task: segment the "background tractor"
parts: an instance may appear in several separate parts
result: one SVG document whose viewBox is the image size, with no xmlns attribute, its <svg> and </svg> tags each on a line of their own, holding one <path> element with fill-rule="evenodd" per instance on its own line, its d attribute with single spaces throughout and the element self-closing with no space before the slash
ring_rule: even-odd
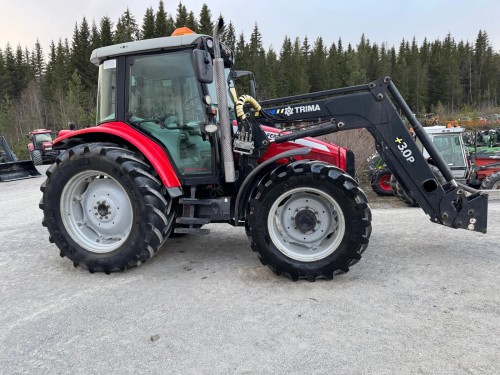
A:
<svg viewBox="0 0 500 375">
<path fill-rule="evenodd" d="M 28 133 L 28 136 L 30 142 L 27 146 L 29 155 L 31 159 L 35 165 L 39 165 L 49 163 L 53 163 L 58 155 L 59 155 L 60 151 L 53 149 L 53 139 L 55 138 L 55 134 L 51 130 L 45 129 L 36 129 Z"/>
<path fill-rule="evenodd" d="M 235 226 L 244 226 L 252 248 L 263 263 L 278 275 L 313 281 L 319 278 L 329 279 L 356 264 L 367 247 L 371 233 L 371 212 L 365 195 L 355 179 L 354 154 L 342 147 L 312 138 L 343 130 L 365 128 L 373 136 L 380 153 L 393 173 L 414 192 L 415 197 L 434 223 L 481 232 L 486 232 L 487 195 L 459 187 L 449 168 L 412 114 L 393 82 L 387 76 L 368 84 L 258 102 L 249 95 L 237 96 L 232 72 L 233 52 L 218 40 L 223 22 L 219 22 L 212 37 L 183 31 L 175 36 L 131 42 L 97 49 L 92 53 L 91 61 L 99 67 L 97 126 L 65 133 L 54 142 L 54 148 L 64 151 L 47 171 L 47 178 L 41 187 L 43 197 L 40 205 L 51 240 L 75 266 L 106 273 L 125 270 L 143 263 L 156 253 L 172 233 L 209 234 L 208 223 L 224 223 Z M 437 180 L 398 114 L 398 109 L 407 117 L 444 176 L 444 185 Z M 313 122 L 308 126 L 280 131 L 275 124 Z"/>
<path fill-rule="evenodd" d="M 380 196 L 393 196 L 394 194 L 391 184 L 391 180 L 392 172 L 387 166 L 382 158 L 378 153 L 373 153 L 367 160 L 369 169 L 368 173 L 368 177 L 372 188 L 375 193 Z"/>
</svg>

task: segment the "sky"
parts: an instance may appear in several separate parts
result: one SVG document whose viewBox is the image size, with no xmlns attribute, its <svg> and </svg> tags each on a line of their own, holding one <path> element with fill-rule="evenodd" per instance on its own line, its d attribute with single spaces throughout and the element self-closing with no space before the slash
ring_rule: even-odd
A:
<svg viewBox="0 0 500 375">
<path fill-rule="evenodd" d="M 341 38 L 344 46 L 350 43 L 355 47 L 359 42 L 362 34 L 373 43 L 398 46 L 403 39 L 411 41 L 414 37 L 420 46 L 425 37 L 428 41 L 443 40 L 448 33 L 457 41 L 474 42 L 480 30 L 486 31 L 495 52 L 500 52 L 500 0 L 305 0 L 253 0 L 249 1 L 235 0 L 182 0 L 182 4 L 198 17 L 203 3 L 208 4 L 214 21 L 221 13 L 227 22 L 232 21 L 238 35 L 243 33 L 247 42 L 256 23 L 262 35 L 262 41 L 266 49 L 271 47 L 278 53 L 286 35 L 293 40 L 298 37 L 302 40 L 307 36 L 311 46 L 320 35 L 327 47 Z M 86 17 L 90 24 L 94 20 L 98 23 L 103 16 L 108 16 L 115 23 L 128 7 L 140 25 L 147 8 L 151 6 L 156 11 L 160 0 L 0 0 L 0 49 L 4 49 L 8 42 L 15 48 L 18 44 L 32 50 L 38 38 L 45 53 L 48 52 L 50 42 L 66 38 L 71 41 L 75 24 Z M 166 11 L 174 16 L 180 0 L 164 0 Z"/>
</svg>

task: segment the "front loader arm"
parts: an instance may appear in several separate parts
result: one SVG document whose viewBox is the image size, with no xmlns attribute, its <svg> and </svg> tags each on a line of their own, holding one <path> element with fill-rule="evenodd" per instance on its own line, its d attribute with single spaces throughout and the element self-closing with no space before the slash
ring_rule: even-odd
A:
<svg viewBox="0 0 500 375">
<path fill-rule="evenodd" d="M 261 102 L 264 107 L 281 102 L 282 106 L 265 109 L 266 114 L 291 121 L 325 121 L 316 126 L 275 138 L 275 142 L 282 142 L 313 135 L 327 134 L 333 132 L 364 128 L 374 137 L 379 153 L 397 179 L 412 192 L 414 197 L 431 220 L 449 227 L 467 229 L 485 233 L 487 228 L 487 214 L 488 196 L 456 182 L 449 167 L 409 108 L 392 81 L 387 76 L 366 85 L 332 90 Z M 405 116 L 412 126 L 415 134 L 420 140 L 447 182 L 440 184 L 399 115 L 398 110 Z M 297 100 L 313 99 L 312 101 L 297 103 Z"/>
</svg>

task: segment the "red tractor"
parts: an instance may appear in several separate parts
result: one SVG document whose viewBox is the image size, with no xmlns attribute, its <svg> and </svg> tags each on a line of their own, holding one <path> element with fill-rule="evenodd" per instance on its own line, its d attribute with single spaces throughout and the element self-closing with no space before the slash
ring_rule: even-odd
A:
<svg viewBox="0 0 500 375">
<path fill-rule="evenodd" d="M 31 159 L 35 165 L 39 165 L 49 163 L 53 163 L 61 151 L 57 150 L 53 150 L 53 144 L 54 134 L 51 130 L 45 129 L 36 129 L 28 133 L 28 135 L 30 142 L 27 146 L 29 154 Z"/>
<path fill-rule="evenodd" d="M 97 126 L 68 133 L 54 141 L 54 148 L 65 151 L 47 171 L 47 178 L 41 187 L 43 197 L 40 205 L 51 240 L 72 263 L 94 272 L 116 272 L 140 265 L 154 255 L 173 233 L 207 234 L 209 229 L 202 227 L 209 223 L 226 223 L 233 226 L 244 226 L 253 250 L 277 274 L 312 281 L 345 272 L 360 259 L 368 244 L 371 233 L 371 214 L 366 197 L 355 178 L 353 153 L 344 148 L 319 141 L 311 137 L 357 128 L 366 128 L 374 137 L 380 153 L 393 173 L 415 193 L 415 197 L 433 222 L 456 228 L 486 232 L 487 195 L 462 189 L 389 78 L 382 78 L 369 84 L 271 100 L 259 104 L 251 95 L 237 97 L 232 74 L 233 52 L 219 41 L 220 21 L 214 36 L 191 34 L 138 41 L 100 48 L 92 52 L 91 61 L 99 67 Z M 398 114 L 398 109 L 407 116 L 446 179 L 445 185 L 438 182 Z M 279 132 L 275 124 L 313 121 L 313 125 Z"/>
</svg>

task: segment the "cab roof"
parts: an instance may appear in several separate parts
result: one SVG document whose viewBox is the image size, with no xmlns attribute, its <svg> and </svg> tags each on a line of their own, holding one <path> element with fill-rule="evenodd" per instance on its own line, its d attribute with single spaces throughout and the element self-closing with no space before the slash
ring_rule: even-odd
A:
<svg viewBox="0 0 500 375">
<path fill-rule="evenodd" d="M 465 129 L 461 127 L 449 127 L 440 125 L 436 125 L 434 126 L 424 127 L 425 132 L 429 133 L 430 134 L 440 134 L 459 133 L 463 133 Z"/>
<path fill-rule="evenodd" d="M 205 35 L 201 34 L 187 34 L 185 35 L 164 37 L 128 42 L 99 48 L 94 50 L 91 55 L 90 60 L 94 65 L 99 66 L 102 61 L 115 57 L 125 55 L 139 53 L 144 53 L 162 50 L 162 49 L 179 47 L 192 45 L 196 40 Z"/>
</svg>

